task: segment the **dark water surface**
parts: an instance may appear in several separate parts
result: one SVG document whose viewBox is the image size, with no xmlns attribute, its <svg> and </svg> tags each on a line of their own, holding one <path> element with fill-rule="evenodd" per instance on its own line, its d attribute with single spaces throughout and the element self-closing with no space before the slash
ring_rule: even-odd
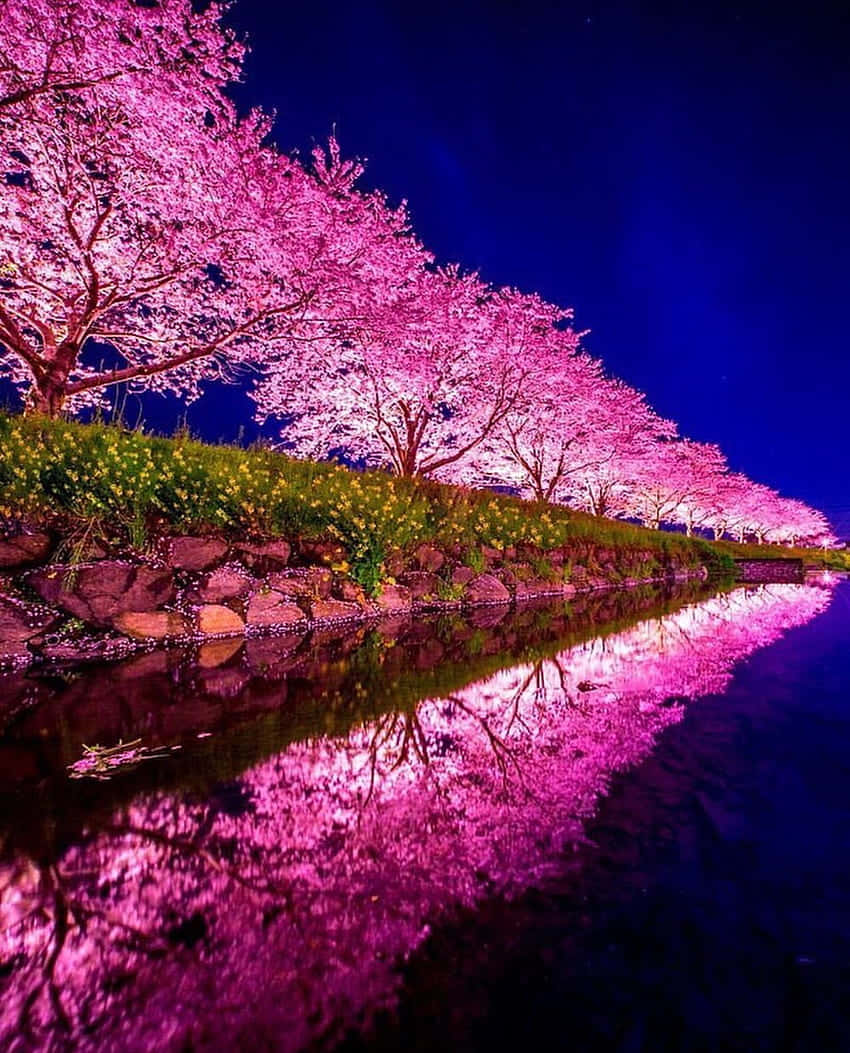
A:
<svg viewBox="0 0 850 1053">
<path fill-rule="evenodd" d="M 850 582 L 759 586 L 713 596 L 695 587 L 594 595 L 576 603 L 478 611 L 472 618 L 390 623 L 333 634 L 208 644 L 199 649 L 156 652 L 113 666 L 53 669 L 0 676 L 0 1048 L 12 1050 L 585 1049 L 640 1050 L 844 1050 L 850 1039 Z M 142 740 L 129 757 L 102 763 L 99 780 L 85 746 Z"/>
</svg>

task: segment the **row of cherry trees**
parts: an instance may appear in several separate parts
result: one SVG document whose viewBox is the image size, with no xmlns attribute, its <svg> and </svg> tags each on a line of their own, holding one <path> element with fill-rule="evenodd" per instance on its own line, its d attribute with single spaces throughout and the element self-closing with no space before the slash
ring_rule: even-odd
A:
<svg viewBox="0 0 850 1053">
<path fill-rule="evenodd" d="M 0 0 L 0 144 L 6 172 L 0 195 L 0 371 L 24 390 L 31 408 L 51 415 L 102 400 L 118 383 L 195 398 L 202 382 L 249 377 L 260 420 L 286 416 L 285 439 L 299 454 L 321 456 L 337 450 L 405 475 L 424 474 L 470 485 L 504 485 L 541 501 L 565 502 L 599 514 L 781 543 L 831 543 L 828 524 L 821 514 L 730 471 L 717 447 L 680 438 L 674 424 L 657 416 L 640 393 L 605 374 L 601 363 L 583 352 L 569 312 L 512 288 L 497 289 L 455 266 L 439 266 L 411 231 L 406 205 L 393 208 L 380 193 L 358 190 L 360 164 L 343 160 L 334 139 L 305 165 L 270 143 L 271 120 L 259 111 L 239 117 L 225 90 L 240 74 L 244 47 L 223 24 L 218 5 L 198 13 L 188 0 L 139 5 L 128 0 Z"/>
</svg>

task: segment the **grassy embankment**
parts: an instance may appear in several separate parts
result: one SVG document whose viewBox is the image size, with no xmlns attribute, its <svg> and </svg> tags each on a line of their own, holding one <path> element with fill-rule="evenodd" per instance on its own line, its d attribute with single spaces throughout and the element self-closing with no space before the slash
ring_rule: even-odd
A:
<svg viewBox="0 0 850 1053">
<path fill-rule="evenodd" d="M 537 504 L 487 492 L 389 476 L 381 472 L 355 472 L 334 465 L 293 459 L 267 449 L 203 444 L 188 437 L 160 438 L 114 426 L 0 414 L 0 516 L 53 523 L 67 538 L 64 555 L 69 560 L 84 558 L 89 545 L 100 540 L 144 550 L 159 534 L 193 532 L 238 536 L 334 539 L 344 544 L 353 577 L 373 590 L 393 556 L 428 541 L 464 554 L 473 566 L 483 546 L 500 549 L 523 545 L 541 551 L 539 573 L 546 576 L 545 550 L 573 545 L 636 551 L 634 574 L 646 573 L 646 552 L 656 553 L 659 566 L 668 562 L 671 554 L 685 564 L 707 563 L 722 571 L 737 553 L 763 556 L 801 554 L 809 561 L 850 569 L 848 555 L 720 543 L 716 544 L 586 515 L 558 506 Z"/>
</svg>

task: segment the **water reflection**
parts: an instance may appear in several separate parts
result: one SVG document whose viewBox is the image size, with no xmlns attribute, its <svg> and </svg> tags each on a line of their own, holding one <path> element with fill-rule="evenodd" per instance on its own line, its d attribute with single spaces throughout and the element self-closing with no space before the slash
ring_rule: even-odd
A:
<svg viewBox="0 0 850 1053">
<path fill-rule="evenodd" d="M 832 595 L 827 588 L 779 585 L 740 590 L 690 603 L 686 594 L 662 614 L 652 593 L 638 599 L 656 614 L 625 628 L 615 624 L 595 637 L 589 629 L 598 613 L 543 609 L 506 617 L 503 611 L 481 613 L 478 626 L 444 624 L 329 640 L 256 641 L 253 654 L 205 655 L 190 665 L 180 653 L 147 656 L 113 671 L 106 695 L 85 675 L 17 684 L 19 713 L 4 741 L 19 778 L 3 799 L 0 931 L 3 1048 L 163 1049 L 204 1048 L 297 1049 L 317 1039 L 328 1042 L 393 998 L 397 962 L 411 953 L 446 912 L 496 893 L 510 894 L 539 882 L 576 841 L 613 773 L 639 761 L 691 698 L 724 690 L 736 662 L 822 611 Z M 81 742 L 139 734 L 152 746 L 184 736 L 181 757 L 147 763 L 125 780 L 85 786 L 57 774 Z M 63 736 L 43 742 L 40 732 L 63 713 Z M 209 743 L 190 740 L 200 728 L 217 731 Z"/>
</svg>

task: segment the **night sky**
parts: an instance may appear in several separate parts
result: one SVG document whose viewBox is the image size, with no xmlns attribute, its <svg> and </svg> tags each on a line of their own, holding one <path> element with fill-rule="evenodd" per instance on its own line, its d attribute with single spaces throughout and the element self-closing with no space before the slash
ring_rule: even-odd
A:
<svg viewBox="0 0 850 1053">
<path fill-rule="evenodd" d="M 229 21 L 249 36 L 252 47 L 238 101 L 276 109 L 278 145 L 305 152 L 336 128 L 344 153 L 368 159 L 366 184 L 408 201 L 417 233 L 441 261 L 458 261 L 494 283 L 514 285 L 575 309 L 577 326 L 593 330 L 585 345 L 615 373 L 646 392 L 657 411 L 678 421 L 685 435 L 721 444 L 733 467 L 827 511 L 843 536 L 850 536 L 850 371 L 845 318 L 850 260 L 850 18 L 805 3 L 788 12 L 719 3 L 595 5 L 480 2 L 269 4 L 263 0 L 235 0 Z M 229 420 L 235 425 L 237 400 L 231 394 L 191 413 L 202 430 L 222 428 L 222 402 L 232 399 Z"/>
</svg>

